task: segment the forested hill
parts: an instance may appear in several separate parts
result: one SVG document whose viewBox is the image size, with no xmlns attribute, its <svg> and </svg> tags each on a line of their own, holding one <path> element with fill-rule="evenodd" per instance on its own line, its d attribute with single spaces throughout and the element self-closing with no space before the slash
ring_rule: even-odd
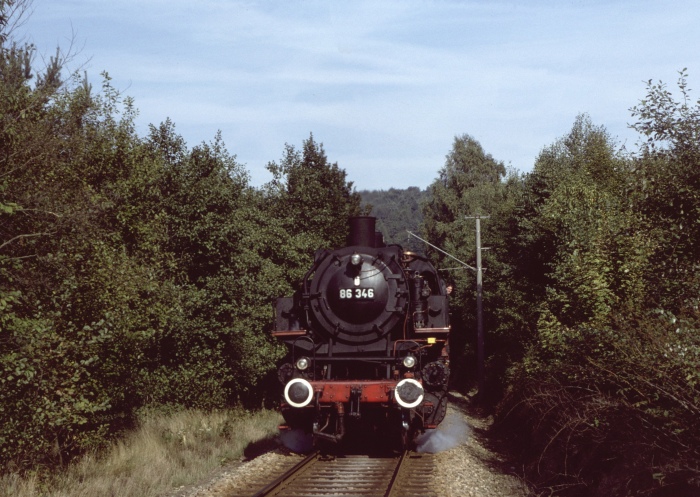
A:
<svg viewBox="0 0 700 497">
<path fill-rule="evenodd" d="M 396 243 L 413 250 L 422 250 L 421 242 L 407 235 L 407 230 L 417 233 L 420 229 L 423 218 L 421 203 L 428 197 L 428 192 L 417 187 L 410 187 L 405 189 L 374 190 L 370 191 L 366 190 L 358 192 L 362 199 L 362 206 L 372 206 L 371 215 L 377 217 L 377 229 L 382 232 L 387 243 Z"/>
</svg>

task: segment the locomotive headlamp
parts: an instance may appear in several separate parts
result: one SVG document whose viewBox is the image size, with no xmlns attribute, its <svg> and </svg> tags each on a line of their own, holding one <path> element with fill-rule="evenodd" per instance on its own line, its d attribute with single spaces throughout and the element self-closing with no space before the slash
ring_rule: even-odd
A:
<svg viewBox="0 0 700 497">
<path fill-rule="evenodd" d="M 296 362 L 296 368 L 299 370 L 303 371 L 307 369 L 309 367 L 310 361 L 307 357 L 300 357 Z"/>
<path fill-rule="evenodd" d="M 284 398 L 288 404 L 294 407 L 301 408 L 307 406 L 311 401 L 313 397 L 313 387 L 307 380 L 300 378 L 294 378 L 286 384 L 284 391 Z"/>
<path fill-rule="evenodd" d="M 416 364 L 417 361 L 414 355 L 407 355 L 403 360 L 402 362 L 404 367 L 409 368 L 407 369 L 413 368 Z"/>
<path fill-rule="evenodd" d="M 352 265 L 357 266 L 359 266 L 362 262 L 362 258 L 360 254 L 353 254 L 350 260 Z"/>
<path fill-rule="evenodd" d="M 422 385 L 414 379 L 410 378 L 407 378 L 400 381 L 397 385 L 395 391 L 395 399 L 399 405 L 405 408 L 413 408 L 419 405 L 423 401 L 424 395 L 424 391 Z"/>
</svg>

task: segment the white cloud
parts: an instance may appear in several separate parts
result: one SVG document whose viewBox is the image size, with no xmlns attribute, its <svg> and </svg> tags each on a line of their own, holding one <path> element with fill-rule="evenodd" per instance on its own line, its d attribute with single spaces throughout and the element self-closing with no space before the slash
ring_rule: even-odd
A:
<svg viewBox="0 0 700 497">
<path fill-rule="evenodd" d="M 250 167 L 254 181 L 265 178 L 264 163 L 279 158 L 285 142 L 300 144 L 310 131 L 325 144 L 329 159 L 339 162 L 359 188 L 426 185 L 436 176 L 456 134 L 470 133 L 496 158 L 528 170 L 541 149 L 568 131 L 577 113 L 588 112 L 596 123 L 606 125 L 613 135 L 630 140 L 628 109 L 644 96 L 644 81 L 651 78 L 674 82 L 679 69 L 689 66 L 691 78 L 700 78 L 699 33 L 694 25 L 700 6 L 693 1 L 536 1 L 532 2 L 486 1 L 281 2 L 210 0 L 195 2 L 179 0 L 35 0 L 35 13 L 27 28 L 38 45 L 48 54 L 75 29 L 94 82 L 100 70 L 108 70 L 116 87 L 135 97 L 140 113 L 140 129 L 171 117 L 189 144 L 211 139 L 220 128 L 231 151 Z"/>
</svg>

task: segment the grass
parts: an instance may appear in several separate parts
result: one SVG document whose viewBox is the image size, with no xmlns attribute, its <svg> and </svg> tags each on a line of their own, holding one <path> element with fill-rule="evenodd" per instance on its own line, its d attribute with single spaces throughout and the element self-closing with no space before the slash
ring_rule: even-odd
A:
<svg viewBox="0 0 700 497">
<path fill-rule="evenodd" d="M 253 446 L 269 445 L 269 441 L 276 433 L 282 417 L 274 411 L 264 410 L 254 413 L 235 410 L 216 411 L 207 413 L 191 410 L 166 415 L 152 414 L 144 416 L 138 429 L 130 433 L 102 453 L 87 455 L 61 472 L 50 474 L 28 475 L 8 474 L 0 477 L 0 496 L 15 497 L 153 497 L 167 495 L 179 487 L 199 482 L 216 469 L 238 459 Z"/>
</svg>

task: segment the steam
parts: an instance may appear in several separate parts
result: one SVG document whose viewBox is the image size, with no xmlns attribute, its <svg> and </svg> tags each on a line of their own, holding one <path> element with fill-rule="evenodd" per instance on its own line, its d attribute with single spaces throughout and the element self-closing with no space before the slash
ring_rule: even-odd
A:
<svg viewBox="0 0 700 497">
<path fill-rule="evenodd" d="M 437 429 L 427 431 L 416 438 L 415 440 L 418 452 L 429 453 L 436 453 L 448 450 L 458 446 L 466 442 L 469 436 L 470 428 L 461 416 L 455 413 L 450 412 Z M 313 435 L 301 429 L 294 429 L 280 432 L 279 438 L 283 445 L 295 453 L 304 454 L 311 452 L 313 448 Z"/>
<path fill-rule="evenodd" d="M 302 454 L 309 453 L 313 448 L 313 438 L 312 434 L 308 433 L 301 429 L 294 429 L 292 430 L 280 432 L 279 437 L 284 446 L 294 452 Z"/>
<path fill-rule="evenodd" d="M 449 413 L 437 429 L 427 431 L 416 438 L 417 452 L 435 453 L 445 451 L 458 446 L 466 442 L 469 434 L 469 427 L 462 417 L 454 413 Z"/>
</svg>

